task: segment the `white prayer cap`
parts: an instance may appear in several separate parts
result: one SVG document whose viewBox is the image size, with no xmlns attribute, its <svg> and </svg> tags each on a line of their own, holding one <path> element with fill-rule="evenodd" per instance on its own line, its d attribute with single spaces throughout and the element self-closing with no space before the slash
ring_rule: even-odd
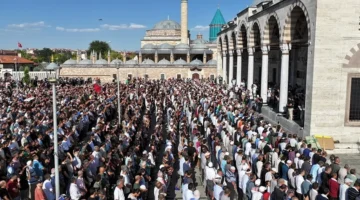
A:
<svg viewBox="0 0 360 200">
<path fill-rule="evenodd" d="M 256 187 L 257 186 L 260 186 L 261 182 L 260 178 L 259 180 L 258 178 L 255 182 Z"/>
<path fill-rule="evenodd" d="M 266 191 L 266 187 L 262 186 L 259 187 L 259 192 L 263 193 L 264 192 Z"/>
</svg>

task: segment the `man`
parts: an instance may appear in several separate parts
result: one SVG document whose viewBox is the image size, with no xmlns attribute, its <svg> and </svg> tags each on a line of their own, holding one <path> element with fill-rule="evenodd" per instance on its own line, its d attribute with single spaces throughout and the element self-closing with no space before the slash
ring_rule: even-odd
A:
<svg viewBox="0 0 360 200">
<path fill-rule="evenodd" d="M 213 196 L 215 199 L 216 200 L 220 200 L 220 197 L 223 192 L 223 190 L 221 182 L 222 177 L 217 175 L 216 176 L 214 182 L 215 183 L 214 188 Z"/>
<path fill-rule="evenodd" d="M 337 173 L 333 172 L 331 175 L 332 178 L 329 181 L 329 200 L 337 200 L 339 196 L 339 183 L 337 181 Z"/>
<path fill-rule="evenodd" d="M 296 192 L 296 196 L 301 200 L 303 199 L 302 185 L 302 184 L 305 180 L 304 181 L 305 170 L 301 170 L 301 172 L 296 176 L 295 177 L 295 184 Z"/>
<path fill-rule="evenodd" d="M 222 196 L 221 196 L 220 200 L 230 200 L 231 198 L 230 199 L 231 194 L 231 190 L 229 188 L 225 188 L 225 189 Z"/>
<path fill-rule="evenodd" d="M 338 180 L 339 184 L 341 184 L 345 183 L 344 181 L 346 176 L 349 174 L 350 168 L 348 164 L 345 164 L 345 166 L 341 168 L 340 169 L 338 173 Z"/>
<path fill-rule="evenodd" d="M 6 186 L 9 194 L 12 199 L 15 200 L 19 200 L 20 198 L 20 194 L 18 185 L 17 176 L 15 175 L 13 175 L 9 181 L 8 181 Z"/>
<path fill-rule="evenodd" d="M 74 176 L 72 179 L 71 177 L 71 182 L 69 192 L 72 200 L 79 200 L 81 198 L 82 194 L 79 189 L 77 185 L 76 184 L 76 179 Z"/>
<path fill-rule="evenodd" d="M 339 200 L 346 200 L 347 198 L 347 191 L 353 181 L 350 179 L 346 178 L 344 181 L 344 183 L 340 185 L 339 198 Z"/>
<path fill-rule="evenodd" d="M 305 199 L 309 199 L 309 194 L 312 186 L 312 182 L 313 178 L 311 174 L 308 174 L 306 179 L 301 185 L 301 189 L 303 196 Z"/>
<path fill-rule="evenodd" d="M 311 174 L 313 178 L 313 182 L 315 182 L 317 180 L 318 170 L 324 165 L 323 161 L 319 161 L 316 165 L 315 163 L 311 168 L 310 173 Z"/>
<path fill-rule="evenodd" d="M 117 186 L 114 191 L 114 200 L 125 200 L 124 192 L 123 190 L 124 184 L 124 180 L 122 176 L 120 176 L 120 178 L 117 182 Z"/>
<path fill-rule="evenodd" d="M 329 194 L 329 189 L 328 188 L 324 188 L 322 192 L 320 193 L 322 194 L 318 194 L 316 198 L 316 200 L 329 200 L 328 196 Z"/>
<path fill-rule="evenodd" d="M 35 192 L 34 196 L 34 200 L 46 200 L 46 196 L 44 195 L 44 191 L 42 189 L 42 182 L 38 182 L 36 185 L 36 188 L 34 194 Z"/>
<path fill-rule="evenodd" d="M 263 193 L 265 192 L 266 188 L 267 187 L 261 186 L 260 186 L 258 191 L 252 191 L 252 199 L 250 200 L 263 200 Z"/>
<path fill-rule="evenodd" d="M 44 178 L 44 182 L 42 188 L 45 194 L 47 200 L 54 200 L 55 198 L 54 189 L 51 183 L 51 179 L 50 174 L 45 174 Z"/>
<path fill-rule="evenodd" d="M 272 194 L 271 195 L 270 199 L 276 200 L 279 199 L 284 199 L 286 195 L 287 187 L 284 183 L 283 185 L 278 186 L 280 187 L 275 187 L 275 188 Z"/>
<path fill-rule="evenodd" d="M 183 200 L 192 200 L 194 197 L 194 193 L 193 193 L 195 189 L 195 187 L 194 183 L 189 183 L 188 185 L 188 189 L 185 194 L 185 199 Z"/>
<path fill-rule="evenodd" d="M 351 186 L 353 186 L 357 179 L 356 173 L 356 169 L 351 169 L 350 172 L 351 173 L 347 175 L 346 178 L 348 178 L 352 180 L 353 182 L 352 181 Z"/>
<path fill-rule="evenodd" d="M 289 181 L 288 172 L 290 165 L 291 167 L 292 162 L 291 160 L 287 160 L 286 164 L 284 165 L 282 165 L 282 170 L 281 168 L 282 174 L 282 178 L 286 180 L 287 181 Z"/>
<path fill-rule="evenodd" d="M 347 200 L 356 200 L 357 198 L 360 194 L 359 192 L 360 188 L 360 182 L 356 181 L 354 184 L 354 186 L 350 188 L 348 188 L 347 193 Z"/>
<path fill-rule="evenodd" d="M 135 189 L 132 193 L 129 194 L 128 199 L 131 200 L 137 200 L 140 195 L 141 195 L 141 191 L 139 189 Z"/>
<path fill-rule="evenodd" d="M 338 173 L 341 167 L 340 166 L 340 158 L 339 157 L 335 157 L 334 162 L 330 165 L 332 170 L 332 173 Z"/>
<path fill-rule="evenodd" d="M 319 184 L 316 182 L 315 181 L 312 185 L 312 188 L 309 193 L 309 200 L 315 200 L 318 194 Z"/>
</svg>

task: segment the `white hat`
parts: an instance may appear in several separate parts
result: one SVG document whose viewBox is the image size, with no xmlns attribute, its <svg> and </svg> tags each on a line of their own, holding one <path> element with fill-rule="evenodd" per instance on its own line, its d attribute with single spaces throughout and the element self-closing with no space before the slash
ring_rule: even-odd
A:
<svg viewBox="0 0 360 200">
<path fill-rule="evenodd" d="M 225 155 L 228 156 L 230 155 L 229 152 L 225 152 Z"/>
<path fill-rule="evenodd" d="M 195 190 L 194 193 L 193 193 L 195 198 L 198 199 L 200 198 L 200 191 L 199 190 Z"/>
<path fill-rule="evenodd" d="M 259 138 L 262 140 L 265 138 L 262 136 Z"/>
<path fill-rule="evenodd" d="M 271 171 L 274 171 L 276 173 L 279 171 L 275 168 L 271 168 Z"/>
<path fill-rule="evenodd" d="M 300 157 L 300 153 L 296 153 L 296 157 Z"/>
<path fill-rule="evenodd" d="M 233 171 L 237 169 L 233 166 L 231 166 L 230 169 L 231 170 Z"/>
<path fill-rule="evenodd" d="M 234 142 L 232 141 L 231 140 L 230 145 L 234 145 Z"/>
<path fill-rule="evenodd" d="M 143 154 L 147 154 L 148 153 L 145 149 L 142 153 Z"/>
<path fill-rule="evenodd" d="M 292 164 L 292 161 L 291 160 L 287 160 L 286 164 Z"/>
<path fill-rule="evenodd" d="M 352 180 L 348 178 L 346 178 L 344 182 L 347 183 L 353 183 L 353 180 Z"/>
<path fill-rule="evenodd" d="M 208 167 L 212 168 L 213 167 L 213 163 L 211 162 L 209 162 L 208 165 Z"/>
<path fill-rule="evenodd" d="M 159 169 L 162 169 L 164 166 L 165 165 L 160 165 Z"/>
<path fill-rule="evenodd" d="M 257 186 L 260 186 L 261 182 L 260 178 L 259 180 L 258 178 L 255 182 L 256 187 Z"/>
<path fill-rule="evenodd" d="M 141 185 L 140 188 L 140 190 L 146 190 L 147 189 L 145 185 Z"/>
<path fill-rule="evenodd" d="M 248 165 L 243 165 L 242 168 L 243 171 L 245 171 L 249 168 Z"/>
<path fill-rule="evenodd" d="M 264 192 L 266 191 L 266 187 L 262 186 L 259 187 L 259 192 L 263 193 Z"/>
</svg>

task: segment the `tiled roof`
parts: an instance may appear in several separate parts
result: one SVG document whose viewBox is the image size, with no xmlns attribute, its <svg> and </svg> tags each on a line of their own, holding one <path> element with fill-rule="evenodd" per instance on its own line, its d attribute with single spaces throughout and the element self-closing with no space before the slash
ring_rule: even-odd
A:
<svg viewBox="0 0 360 200">
<path fill-rule="evenodd" d="M 6 55 L 0 55 L 0 64 L 11 64 L 17 62 L 15 63 L 24 64 L 33 64 L 34 62 L 24 58 L 16 56 Z"/>
</svg>

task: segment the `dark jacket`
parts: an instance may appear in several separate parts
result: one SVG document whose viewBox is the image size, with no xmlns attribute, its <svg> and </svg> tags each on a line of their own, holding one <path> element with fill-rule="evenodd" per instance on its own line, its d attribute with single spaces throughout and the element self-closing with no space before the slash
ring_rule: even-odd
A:
<svg viewBox="0 0 360 200">
<path fill-rule="evenodd" d="M 270 199 L 279 200 L 284 200 L 286 196 L 285 192 L 282 191 L 277 187 L 276 186 L 272 194 L 271 195 Z"/>
</svg>

